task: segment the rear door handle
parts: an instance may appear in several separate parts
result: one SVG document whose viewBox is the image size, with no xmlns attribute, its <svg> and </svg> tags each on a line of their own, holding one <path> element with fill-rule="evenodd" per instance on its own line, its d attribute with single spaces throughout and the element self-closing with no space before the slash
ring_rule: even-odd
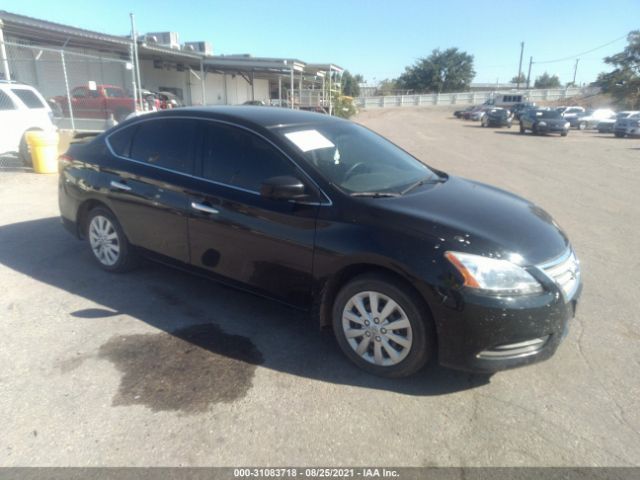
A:
<svg viewBox="0 0 640 480">
<path fill-rule="evenodd" d="M 115 189 L 125 191 L 130 191 L 133 189 L 132 188 L 124 183 L 112 180 L 110 183 L 110 186 Z"/>
<path fill-rule="evenodd" d="M 215 215 L 219 214 L 219 210 L 216 209 L 212 207 L 201 203 L 195 202 L 191 202 L 191 207 L 196 210 Z"/>
</svg>

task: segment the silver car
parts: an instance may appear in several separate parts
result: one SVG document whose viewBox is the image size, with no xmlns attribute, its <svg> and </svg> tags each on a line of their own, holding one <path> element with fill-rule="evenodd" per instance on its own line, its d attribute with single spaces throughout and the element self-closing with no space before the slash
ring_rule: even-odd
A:
<svg viewBox="0 0 640 480">
<path fill-rule="evenodd" d="M 637 113 L 626 118 L 620 119 L 616 121 L 614 128 L 614 136 L 621 138 L 627 136 L 640 136 L 640 113 Z"/>
</svg>

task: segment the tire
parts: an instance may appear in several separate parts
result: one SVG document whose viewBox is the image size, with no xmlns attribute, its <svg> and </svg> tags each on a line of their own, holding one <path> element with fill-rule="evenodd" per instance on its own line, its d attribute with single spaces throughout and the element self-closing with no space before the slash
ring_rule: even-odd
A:
<svg viewBox="0 0 640 480">
<path fill-rule="evenodd" d="M 561 134 L 559 134 L 563 137 L 566 137 L 568 134 L 568 132 L 561 132 Z"/>
<path fill-rule="evenodd" d="M 406 377 L 421 370 L 433 355 L 435 342 L 435 336 L 433 324 L 419 297 L 394 278 L 378 274 L 365 274 L 355 278 L 342 288 L 335 300 L 332 311 L 332 320 L 334 332 L 339 346 L 349 359 L 363 370 L 376 375 L 391 378 Z M 379 318 L 373 314 L 377 312 L 384 314 L 387 307 L 392 308 L 385 318 Z M 364 308 L 364 317 L 355 305 L 360 298 L 360 308 Z M 371 300 L 374 297 L 378 299 L 378 309 Z M 359 354 L 357 348 L 366 346 Z M 396 324 L 395 328 L 384 328 Z"/>
<path fill-rule="evenodd" d="M 525 128 L 522 122 L 520 122 L 520 126 L 519 130 L 521 134 L 524 134 L 525 132 Z"/>
<path fill-rule="evenodd" d="M 578 127 L 579 130 L 585 130 L 587 126 L 586 122 L 579 122 Z"/>
<path fill-rule="evenodd" d="M 135 267 L 137 263 L 137 259 L 118 221 L 111 211 L 103 207 L 96 207 L 89 211 L 86 223 L 85 235 L 89 244 L 93 257 L 100 267 L 107 271 L 112 272 L 120 273 L 128 271 Z"/>
<path fill-rule="evenodd" d="M 539 135 L 538 130 L 536 125 L 533 125 L 532 128 L 532 134 L 535 135 Z"/>
<path fill-rule="evenodd" d="M 19 157 L 24 166 L 29 167 L 33 167 L 33 162 L 31 154 L 26 139 L 26 133 L 22 135 L 19 146 Z"/>
<path fill-rule="evenodd" d="M 616 132 L 614 133 L 615 137 L 620 138 L 624 138 L 625 134 Z"/>
</svg>

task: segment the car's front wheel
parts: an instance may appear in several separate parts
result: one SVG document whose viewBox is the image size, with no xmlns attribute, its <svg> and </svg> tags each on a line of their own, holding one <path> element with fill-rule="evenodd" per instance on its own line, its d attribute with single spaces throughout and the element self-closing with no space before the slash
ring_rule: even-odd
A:
<svg viewBox="0 0 640 480">
<path fill-rule="evenodd" d="M 522 122 L 520 122 L 520 126 L 519 130 L 521 134 L 524 134 L 525 132 L 525 128 Z"/>
<path fill-rule="evenodd" d="M 421 369 L 433 355 L 434 336 L 432 323 L 419 298 L 401 283 L 390 277 L 377 274 L 366 274 L 356 278 L 344 286 L 337 296 L 333 308 L 333 327 L 338 343 L 345 354 L 359 367 L 373 374 L 388 377 L 404 377 L 415 373 Z"/>
<path fill-rule="evenodd" d="M 86 236 L 89 242 L 94 258 L 103 269 L 112 272 L 124 272 L 130 270 L 135 264 L 135 255 L 119 223 L 113 214 L 105 208 L 101 207 L 96 207 L 90 211 L 87 221 L 87 225 Z"/>
</svg>

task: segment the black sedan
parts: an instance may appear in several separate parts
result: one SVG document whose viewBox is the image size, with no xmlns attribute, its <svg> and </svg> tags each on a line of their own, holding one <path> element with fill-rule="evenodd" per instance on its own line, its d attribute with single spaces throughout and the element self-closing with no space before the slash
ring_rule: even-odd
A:
<svg viewBox="0 0 640 480">
<path fill-rule="evenodd" d="M 493 108 L 495 109 L 488 110 L 485 114 L 481 119 L 481 127 L 504 127 L 511 128 L 513 119 L 513 117 L 510 111 L 506 109 L 502 108 Z"/>
<path fill-rule="evenodd" d="M 534 134 L 558 133 L 562 136 L 567 136 L 570 127 L 570 123 L 562 117 L 561 113 L 556 110 L 547 110 L 538 109 L 534 110 L 527 110 L 520 116 L 520 133 L 525 133 L 528 129 Z"/>
<path fill-rule="evenodd" d="M 124 272 L 135 266 L 137 257 L 143 255 L 315 313 L 321 326 L 332 327 L 340 347 L 353 362 L 373 374 L 395 377 L 413 374 L 433 357 L 446 366 L 489 373 L 546 359 L 556 351 L 574 314 L 581 287 L 579 264 L 566 235 L 545 211 L 526 200 L 496 188 L 430 168 L 390 142 L 363 127 L 327 115 L 262 107 L 222 107 L 218 108 L 190 108 L 154 113 L 124 122 L 87 143 L 74 145 L 60 159 L 59 202 L 63 224 L 75 235 L 88 241 L 96 263 L 108 272 Z"/>
</svg>

